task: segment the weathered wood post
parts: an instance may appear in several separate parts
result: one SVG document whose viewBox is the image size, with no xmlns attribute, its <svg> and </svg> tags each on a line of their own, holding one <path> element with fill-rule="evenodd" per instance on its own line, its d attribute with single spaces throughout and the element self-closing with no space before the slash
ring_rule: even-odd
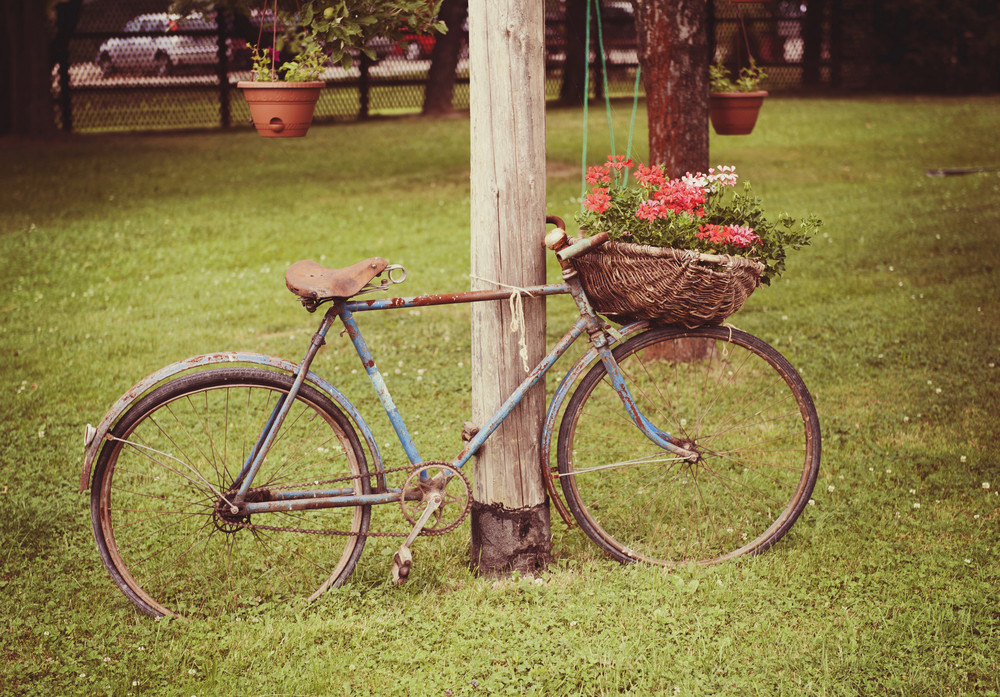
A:
<svg viewBox="0 0 1000 697">
<path fill-rule="evenodd" d="M 473 289 L 495 289 L 498 283 L 514 288 L 545 282 L 544 248 L 545 184 L 544 3 L 534 0 L 470 0 L 469 9 L 471 148 L 471 220 Z M 534 389 L 480 451 L 475 464 L 472 515 L 471 566 L 479 575 L 504 576 L 515 570 L 527 574 L 546 567 L 551 551 L 548 505 L 539 465 L 539 439 L 544 407 L 544 387 Z M 511 313 L 507 302 L 475 303 L 472 310 L 472 366 L 473 420 L 477 426 L 490 416 L 526 375 L 520 355 L 520 335 L 511 332 Z M 545 353 L 545 300 L 527 298 L 523 304 L 527 362 L 532 368 Z"/>
</svg>

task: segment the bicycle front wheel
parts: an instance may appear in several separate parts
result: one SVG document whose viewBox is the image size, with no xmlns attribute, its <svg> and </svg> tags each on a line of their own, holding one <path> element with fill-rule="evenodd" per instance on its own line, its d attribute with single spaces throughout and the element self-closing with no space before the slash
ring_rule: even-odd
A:
<svg viewBox="0 0 1000 697">
<path fill-rule="evenodd" d="M 697 453 L 697 462 L 689 462 L 655 445 L 633 424 L 602 363 L 594 366 L 576 387 L 560 424 L 557 454 L 559 475 L 568 506 L 583 530 L 610 556 L 624 562 L 640 561 L 669 566 L 688 563 L 710 564 L 765 551 L 787 532 L 807 503 L 816 481 L 820 458 L 820 431 L 815 406 L 800 376 L 775 349 L 745 332 L 723 327 L 679 328 L 655 328 L 627 341 L 613 351 L 632 396 L 643 416 L 680 446 Z"/>
<path fill-rule="evenodd" d="M 266 603 L 316 598 L 324 589 L 341 584 L 352 571 L 363 549 L 370 519 L 370 506 L 232 516 L 226 501 L 235 490 L 235 479 L 253 451 L 278 402 L 288 393 L 294 380 L 288 375 L 261 369 L 225 367 L 190 374 L 155 389 L 128 410 L 111 431 L 97 461 L 91 495 L 92 525 L 100 555 L 114 582 L 137 607 L 151 615 L 214 616 Z M 336 488 L 371 493 L 364 451 L 350 421 L 331 400 L 312 387 L 303 384 L 248 494 L 249 501 L 262 501 L 292 489 Z"/>
</svg>

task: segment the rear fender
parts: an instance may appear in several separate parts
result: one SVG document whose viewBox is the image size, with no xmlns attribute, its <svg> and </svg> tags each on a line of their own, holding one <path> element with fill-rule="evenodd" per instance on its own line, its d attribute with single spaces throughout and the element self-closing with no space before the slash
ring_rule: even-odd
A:
<svg viewBox="0 0 1000 697">
<path fill-rule="evenodd" d="M 205 367 L 232 364 L 248 364 L 271 368 L 294 375 L 298 365 L 287 360 L 257 353 L 226 352 L 195 356 L 167 366 L 142 379 L 117 400 L 96 428 L 88 425 L 85 436 L 85 453 L 80 482 L 80 492 L 86 491 L 90 487 L 93 464 L 108 433 L 132 404 L 154 387 L 183 373 Z M 379 488 L 384 488 L 383 467 L 381 455 L 371 430 L 357 409 L 338 389 L 315 373 L 309 372 L 305 380 L 324 393 L 346 413 L 360 432 L 372 456 L 374 472 L 378 474 Z"/>
</svg>

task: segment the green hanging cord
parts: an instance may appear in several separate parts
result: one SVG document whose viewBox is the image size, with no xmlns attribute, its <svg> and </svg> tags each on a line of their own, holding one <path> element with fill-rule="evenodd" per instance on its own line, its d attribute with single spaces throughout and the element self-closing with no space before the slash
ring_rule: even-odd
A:
<svg viewBox="0 0 1000 697">
<path fill-rule="evenodd" d="M 636 69 L 636 79 L 633 96 L 633 103 L 631 116 L 628 135 L 628 139 L 626 155 L 626 160 L 631 159 L 632 149 L 632 143 L 637 109 L 641 70 L 641 64 Z M 627 185 L 628 175 L 628 170 L 626 170 L 625 177 L 625 182 Z"/>
<path fill-rule="evenodd" d="M 590 47 L 590 14 L 591 6 L 589 0 L 586 4 L 586 33 L 584 51 L 584 63 L 585 67 L 584 86 L 583 125 L 583 135 L 581 169 L 581 181 L 580 212 L 584 213 L 584 201 L 586 194 L 586 181 L 588 138 L 588 112 L 590 81 L 589 59 Z"/>
<path fill-rule="evenodd" d="M 607 73 L 607 69 L 606 56 L 604 48 L 602 23 L 600 9 L 600 0 L 594 0 L 594 4 L 596 11 L 599 49 L 602 71 L 604 94 L 609 134 L 611 155 L 615 155 L 616 151 L 614 139 L 614 132 Z M 589 50 L 587 57 L 589 63 Z"/>
</svg>

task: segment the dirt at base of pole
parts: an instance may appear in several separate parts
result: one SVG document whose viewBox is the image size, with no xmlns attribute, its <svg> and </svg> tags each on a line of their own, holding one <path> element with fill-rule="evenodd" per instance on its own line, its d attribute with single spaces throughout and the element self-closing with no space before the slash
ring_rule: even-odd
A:
<svg viewBox="0 0 1000 697">
<path fill-rule="evenodd" d="M 474 501 L 471 508 L 471 544 L 470 567 L 476 575 L 489 578 L 507 578 L 515 571 L 523 575 L 534 575 L 544 571 L 551 560 L 551 546 L 549 510 L 547 503 L 518 510 L 505 509 L 501 504 L 486 504 Z"/>
</svg>

